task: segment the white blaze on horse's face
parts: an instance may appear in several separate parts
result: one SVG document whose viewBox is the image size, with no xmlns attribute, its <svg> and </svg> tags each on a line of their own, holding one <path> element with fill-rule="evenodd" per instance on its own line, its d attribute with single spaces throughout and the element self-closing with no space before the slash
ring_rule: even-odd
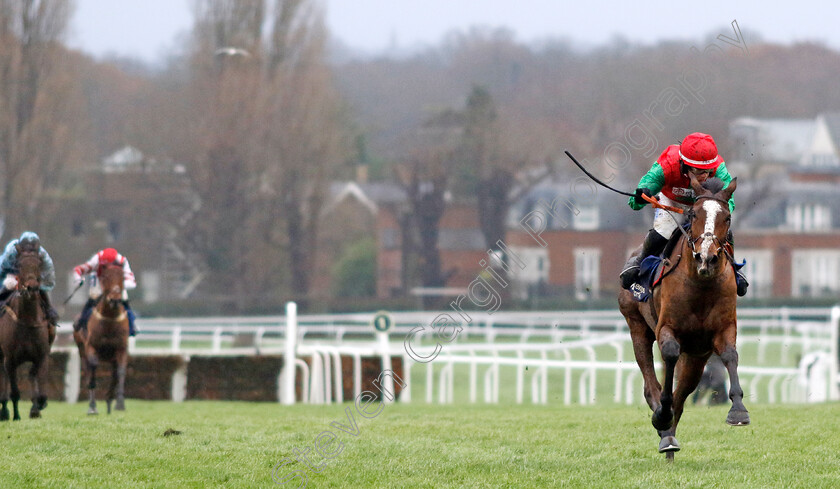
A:
<svg viewBox="0 0 840 489">
<path fill-rule="evenodd" d="M 714 200 L 705 200 L 702 205 L 706 215 L 703 238 L 699 255 L 698 272 L 702 275 L 707 276 L 711 274 L 716 255 L 710 255 L 710 249 L 715 240 L 715 226 L 718 214 L 723 211 L 722 205 L 718 202 Z"/>
</svg>

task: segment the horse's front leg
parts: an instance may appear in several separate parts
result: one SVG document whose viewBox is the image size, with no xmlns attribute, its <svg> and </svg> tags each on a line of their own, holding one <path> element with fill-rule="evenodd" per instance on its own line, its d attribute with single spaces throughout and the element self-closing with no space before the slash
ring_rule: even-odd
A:
<svg viewBox="0 0 840 489">
<path fill-rule="evenodd" d="M 127 351 L 123 351 L 117 355 L 117 381 L 116 404 L 115 409 L 119 411 L 125 411 L 125 384 L 127 368 L 128 356 Z"/>
<path fill-rule="evenodd" d="M 42 387 L 47 384 L 48 356 L 37 363 L 33 362 L 29 372 L 29 377 L 32 388 L 32 405 L 29 416 L 31 419 L 40 418 L 40 411 L 46 407 L 46 395 L 42 393 Z"/>
<path fill-rule="evenodd" d="M 643 376 L 644 384 L 644 398 L 653 412 L 659 407 L 661 386 L 656 376 L 654 365 L 653 344 L 656 339 L 653 332 L 640 312 L 637 303 L 630 298 L 628 294 L 621 294 L 619 298 L 619 308 L 625 318 L 629 328 L 635 357 L 637 363 Z"/>
<path fill-rule="evenodd" d="M 661 438 L 659 448 L 660 453 L 666 453 L 667 460 L 673 460 L 674 452 L 679 451 L 680 447 L 675 435 L 679 421 L 683 412 L 685 402 L 689 396 L 697 387 L 703 375 L 704 369 L 708 356 L 694 357 L 683 353 L 679 359 L 676 370 L 678 376 L 676 389 L 674 393 L 673 407 L 674 417 L 672 425 L 668 430 L 659 432 Z"/>
<path fill-rule="evenodd" d="M 111 414 L 112 403 L 117 396 L 117 388 L 119 380 L 119 376 L 118 372 L 119 366 L 117 359 L 115 358 L 111 363 L 112 368 L 111 375 L 111 380 L 107 394 L 107 413 Z"/>
<path fill-rule="evenodd" d="M 96 383 L 96 371 L 98 364 L 98 358 L 92 347 L 88 347 L 86 350 L 86 361 L 88 368 L 89 409 L 87 415 L 94 415 L 98 414 L 96 407 L 95 395 Z"/>
<path fill-rule="evenodd" d="M 20 397 L 20 392 L 17 380 L 17 366 L 7 356 L 4 360 L 4 366 L 7 373 L 7 379 L 9 380 L 10 388 L 10 396 L 13 406 L 13 415 L 12 419 L 17 421 L 21 419 L 20 417 L 18 404 Z"/>
<path fill-rule="evenodd" d="M 6 372 L 5 365 L 2 372 L 0 372 L 0 405 L 3 407 L 0 407 L 0 421 L 8 421 L 10 417 L 9 412 L 7 405 L 9 398 L 9 385 L 8 376 Z"/>
<path fill-rule="evenodd" d="M 680 356 L 680 346 L 675 338 L 671 329 L 667 325 L 660 328 L 658 340 L 660 347 L 661 356 L 665 366 L 665 376 L 660 397 L 660 407 L 654 411 L 652 418 L 652 424 L 660 432 L 665 431 L 671 428 L 673 419 L 673 386 L 675 366 Z"/>
<path fill-rule="evenodd" d="M 628 323 L 630 327 L 635 359 L 642 373 L 644 382 L 644 395 L 645 399 L 652 411 L 656 411 L 660 404 L 661 386 L 657 378 L 654 366 L 653 345 L 655 338 L 652 330 L 642 321 L 640 324 L 628 318 Z"/>
<path fill-rule="evenodd" d="M 715 351 L 720 357 L 729 374 L 730 385 L 729 396 L 732 406 L 727 416 L 726 422 L 731 425 L 736 426 L 748 425 L 750 422 L 749 414 L 743 403 L 743 391 L 741 387 L 737 371 L 738 361 L 738 354 L 735 345 L 734 325 L 731 333 L 724 335 L 718 340 L 715 341 Z"/>
</svg>

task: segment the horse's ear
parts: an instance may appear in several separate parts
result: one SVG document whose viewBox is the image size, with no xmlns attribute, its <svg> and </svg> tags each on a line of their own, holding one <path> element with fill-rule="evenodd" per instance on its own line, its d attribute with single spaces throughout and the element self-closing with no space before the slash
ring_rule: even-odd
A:
<svg viewBox="0 0 840 489">
<path fill-rule="evenodd" d="M 731 197 L 737 187 L 737 176 L 731 180 L 731 181 L 727 187 L 720 192 L 724 200 L 728 201 Z"/>
<path fill-rule="evenodd" d="M 688 173 L 690 180 L 690 186 L 694 192 L 696 197 L 697 197 L 705 194 L 709 192 L 705 189 L 704 189 L 697 179 L 693 173 L 689 172 Z"/>
</svg>

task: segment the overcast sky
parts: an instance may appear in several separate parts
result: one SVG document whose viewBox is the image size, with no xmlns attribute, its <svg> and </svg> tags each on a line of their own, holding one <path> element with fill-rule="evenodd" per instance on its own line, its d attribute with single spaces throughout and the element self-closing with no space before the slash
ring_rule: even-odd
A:
<svg viewBox="0 0 840 489">
<path fill-rule="evenodd" d="M 648 1 L 641 5 L 623 0 L 379 0 L 321 0 L 326 2 L 328 27 L 333 35 L 349 46 L 369 52 L 377 52 L 394 45 L 404 48 L 435 44 L 449 31 L 476 25 L 509 27 L 521 42 L 551 38 L 565 38 L 584 45 L 602 44 L 619 34 L 631 41 L 650 43 L 663 39 L 697 40 L 707 33 L 722 31 L 735 19 L 743 31 L 759 32 L 766 40 L 787 43 L 806 40 L 822 42 L 840 50 L 839 2 L 807 0 L 773 3 L 753 1 L 713 0 L 698 2 Z M 98 56 L 109 54 L 128 55 L 154 62 L 176 45 L 177 36 L 189 31 L 192 21 L 190 7 L 192 0 L 75 0 L 77 6 L 68 41 L 71 46 Z"/>
</svg>

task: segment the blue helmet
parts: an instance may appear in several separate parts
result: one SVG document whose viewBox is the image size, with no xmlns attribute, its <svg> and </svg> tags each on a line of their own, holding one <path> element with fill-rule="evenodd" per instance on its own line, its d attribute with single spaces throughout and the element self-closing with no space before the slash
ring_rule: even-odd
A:
<svg viewBox="0 0 840 489">
<path fill-rule="evenodd" d="M 18 243 L 22 249 L 36 251 L 40 248 L 40 239 L 38 235 L 33 232 L 27 231 L 23 232 L 18 240 Z"/>
</svg>

